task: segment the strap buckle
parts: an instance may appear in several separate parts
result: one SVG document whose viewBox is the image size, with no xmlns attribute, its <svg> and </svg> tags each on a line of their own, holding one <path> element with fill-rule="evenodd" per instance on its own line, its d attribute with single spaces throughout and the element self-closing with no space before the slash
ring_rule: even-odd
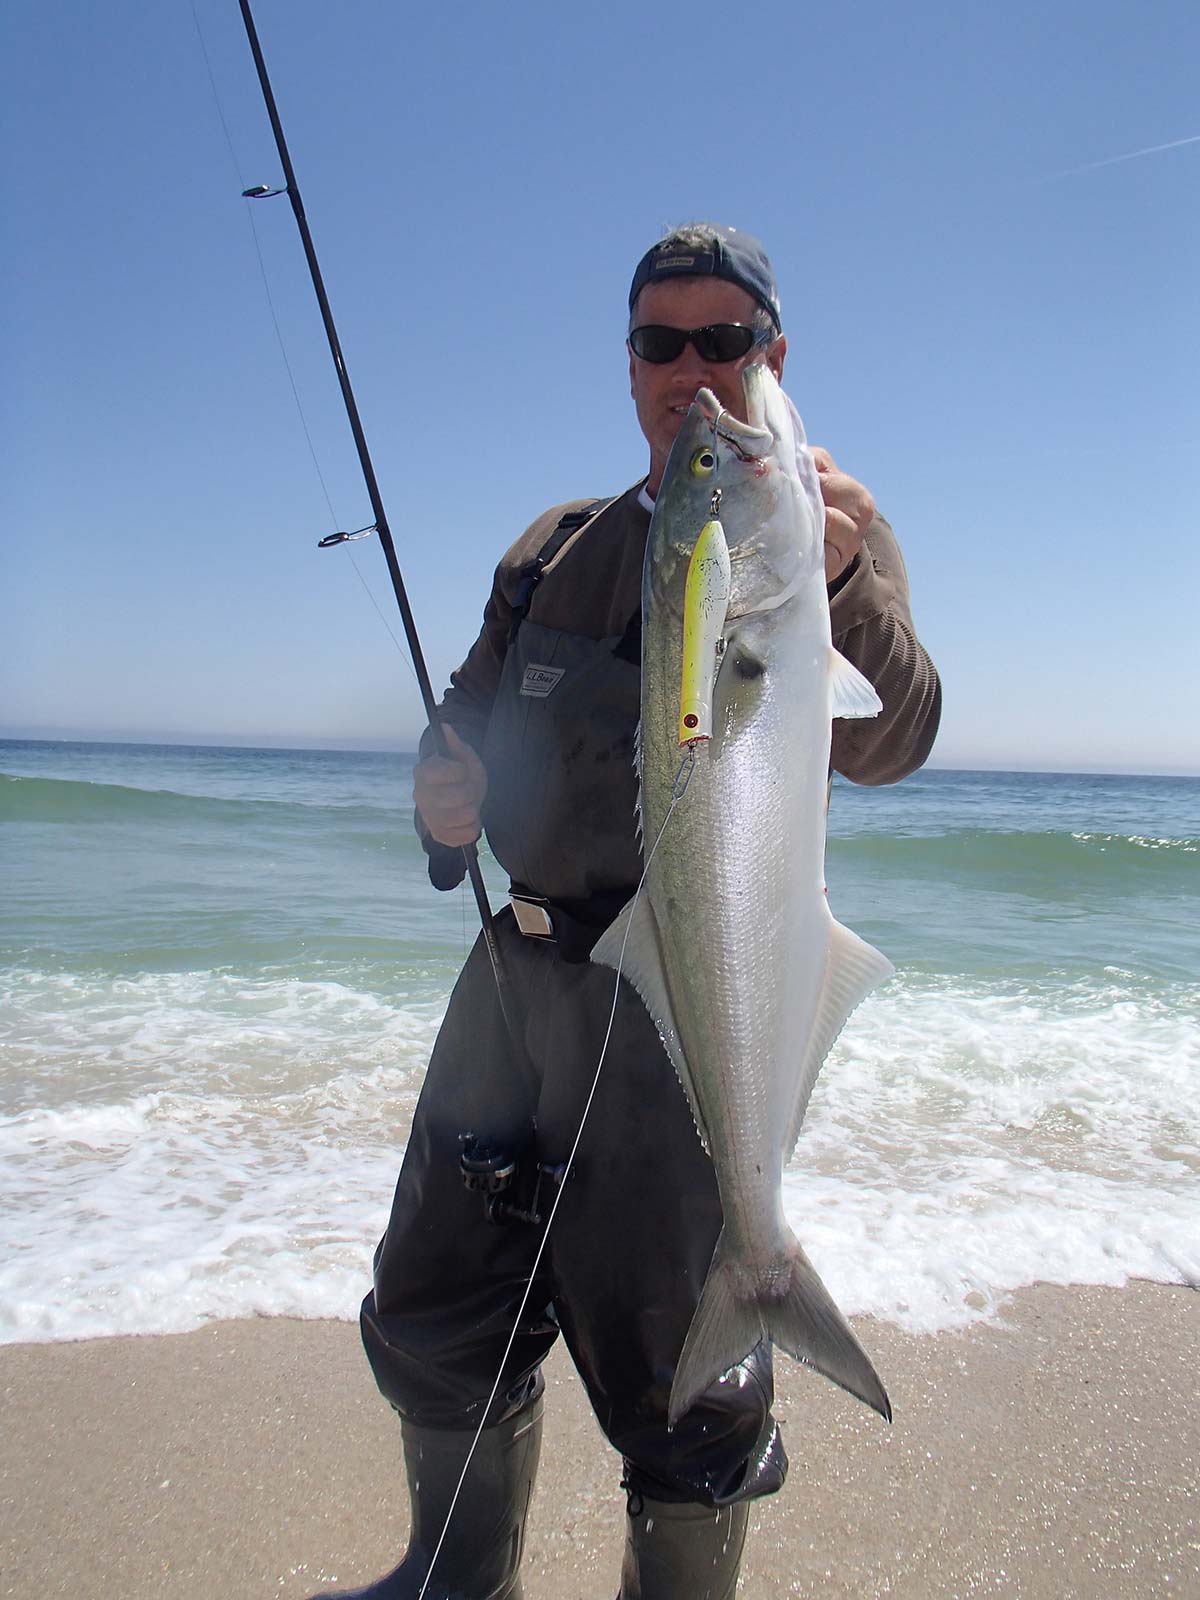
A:
<svg viewBox="0 0 1200 1600">
<path fill-rule="evenodd" d="M 519 931 L 528 937 L 554 941 L 555 937 L 553 923 L 548 910 L 548 901 L 543 897 L 510 891 L 509 898 Z"/>
</svg>

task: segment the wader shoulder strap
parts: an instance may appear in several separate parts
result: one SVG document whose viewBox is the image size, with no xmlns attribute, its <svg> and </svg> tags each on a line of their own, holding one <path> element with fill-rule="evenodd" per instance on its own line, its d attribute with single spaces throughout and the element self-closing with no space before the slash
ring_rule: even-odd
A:
<svg viewBox="0 0 1200 1600">
<path fill-rule="evenodd" d="M 580 509 L 564 513 L 554 530 L 535 558 L 521 569 L 518 586 L 514 600 L 507 642 L 511 645 L 530 608 L 534 591 L 545 570 L 569 539 L 597 514 L 613 502 L 614 497 L 600 498 Z"/>
</svg>

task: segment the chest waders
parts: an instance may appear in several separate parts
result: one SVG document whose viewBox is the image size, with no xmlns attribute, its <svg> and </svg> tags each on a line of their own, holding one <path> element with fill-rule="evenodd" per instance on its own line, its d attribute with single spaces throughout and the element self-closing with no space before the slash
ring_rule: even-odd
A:
<svg viewBox="0 0 1200 1600">
<path fill-rule="evenodd" d="M 519 1557 L 537 1457 L 544 1357 L 562 1334 L 604 1433 L 623 1458 L 629 1515 L 621 1600 L 728 1600 L 736 1584 L 748 1500 L 781 1486 L 787 1462 L 771 1410 L 770 1347 L 760 1347 L 712 1386 L 670 1432 L 666 1424 L 671 1381 L 723 1220 L 712 1166 L 701 1147 L 684 1095 L 645 1007 L 628 983 L 619 986 L 609 1043 L 584 1133 L 494 1400 L 483 1416 L 541 1238 L 548 1190 L 573 1145 L 613 1011 L 614 974 L 587 961 L 592 943 L 633 891 L 642 872 L 632 746 L 641 703 L 638 618 L 619 636 L 596 639 L 545 626 L 528 615 L 538 583 L 580 582 L 587 530 L 550 566 L 579 525 L 552 534 L 512 632 L 482 754 L 490 778 L 484 820 L 492 851 L 513 880 L 515 900 L 495 921 L 532 1079 L 515 1064 L 505 1036 L 486 952 L 478 940 L 458 979 L 433 1050 L 362 1317 L 363 1339 L 379 1388 L 401 1416 L 413 1509 L 412 1545 L 393 1575 L 355 1594 L 366 1600 L 417 1600 L 438 1522 L 481 1416 L 484 1428 L 427 1595 L 435 1600 L 520 1600 Z"/>
</svg>

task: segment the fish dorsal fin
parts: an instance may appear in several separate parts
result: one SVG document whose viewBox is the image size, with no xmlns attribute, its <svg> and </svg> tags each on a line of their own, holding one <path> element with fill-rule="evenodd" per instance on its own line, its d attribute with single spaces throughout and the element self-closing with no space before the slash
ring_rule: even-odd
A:
<svg viewBox="0 0 1200 1600">
<path fill-rule="evenodd" d="M 784 1149 L 786 1160 L 794 1149 L 813 1088 L 822 1065 L 852 1011 L 876 986 L 895 972 L 891 962 L 880 952 L 832 917 L 823 984 L 797 1083 L 791 1123 Z"/>
<path fill-rule="evenodd" d="M 875 716 L 883 709 L 881 700 L 869 680 L 835 647 L 830 646 L 830 674 L 832 694 L 831 716 L 846 718 L 859 718 Z"/>
<path fill-rule="evenodd" d="M 698 1132 L 706 1151 L 709 1147 L 708 1136 L 691 1083 L 668 991 L 657 921 L 648 898 L 642 892 L 625 906 L 594 947 L 590 960 L 619 971 L 636 989 L 654 1022 L 677 1075 L 687 1095 Z"/>
</svg>

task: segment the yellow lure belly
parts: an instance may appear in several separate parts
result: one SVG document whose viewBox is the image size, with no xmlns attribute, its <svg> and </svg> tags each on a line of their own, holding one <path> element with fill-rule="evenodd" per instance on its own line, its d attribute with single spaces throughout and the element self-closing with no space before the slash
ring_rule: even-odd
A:
<svg viewBox="0 0 1200 1600">
<path fill-rule="evenodd" d="M 713 686 L 719 661 L 718 652 L 726 618 L 731 582 L 730 556 L 721 521 L 714 516 L 703 526 L 690 559 L 685 588 L 680 710 L 678 738 L 680 747 L 711 738 Z"/>
</svg>

